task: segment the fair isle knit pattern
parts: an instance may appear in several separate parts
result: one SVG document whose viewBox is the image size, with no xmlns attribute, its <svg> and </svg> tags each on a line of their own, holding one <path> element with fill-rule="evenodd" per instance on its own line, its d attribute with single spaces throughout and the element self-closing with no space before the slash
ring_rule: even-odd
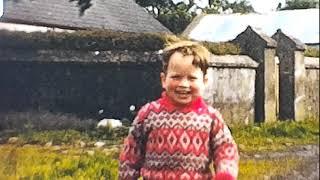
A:
<svg viewBox="0 0 320 180">
<path fill-rule="evenodd" d="M 181 108 L 175 107 L 164 94 L 163 97 L 142 107 L 134 121 L 128 136 L 125 141 L 124 147 L 120 155 L 119 179 L 137 179 L 141 176 L 145 179 L 174 179 L 172 180 L 215 179 L 213 174 L 222 173 L 228 173 L 236 179 L 238 172 L 238 161 L 239 159 L 237 147 L 228 128 L 225 124 L 219 112 L 211 107 L 206 105 L 203 100 L 199 98 L 186 107 Z M 212 173 L 208 165 L 213 161 L 215 173 Z"/>
</svg>

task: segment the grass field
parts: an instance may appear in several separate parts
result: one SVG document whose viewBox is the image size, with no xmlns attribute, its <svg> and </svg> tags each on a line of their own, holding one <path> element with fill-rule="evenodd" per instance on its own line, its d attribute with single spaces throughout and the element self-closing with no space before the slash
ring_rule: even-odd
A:
<svg viewBox="0 0 320 180">
<path fill-rule="evenodd" d="M 101 133 L 86 132 L 81 132 L 73 130 L 65 130 L 63 131 L 53 131 L 29 132 L 17 135 L 18 140 L 10 144 L 6 143 L 0 145 L 0 179 L 111 179 L 117 179 L 118 158 L 119 148 L 125 133 L 114 132 L 109 130 L 107 133 L 119 133 L 110 139 L 102 139 L 107 144 L 102 148 L 96 148 L 93 144 L 102 137 Z M 297 145 L 312 144 L 319 144 L 319 121 L 306 121 L 302 122 L 280 122 L 269 124 L 260 124 L 231 128 L 234 137 L 242 153 L 252 153 L 269 151 L 280 151 Z M 240 160 L 240 166 L 239 179 L 263 179 L 265 175 L 273 176 L 286 174 L 299 165 L 300 160 L 293 157 L 288 157 L 277 159 L 263 159 L 259 160 L 253 159 Z M 81 146 L 79 142 L 83 142 L 86 146 Z"/>
</svg>

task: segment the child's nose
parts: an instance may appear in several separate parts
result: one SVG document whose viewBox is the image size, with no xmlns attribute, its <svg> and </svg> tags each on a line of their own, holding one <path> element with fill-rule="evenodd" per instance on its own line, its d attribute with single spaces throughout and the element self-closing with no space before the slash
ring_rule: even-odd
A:
<svg viewBox="0 0 320 180">
<path fill-rule="evenodd" d="M 183 80 L 182 78 L 179 84 L 180 87 L 189 87 L 190 85 L 190 83 L 188 79 L 187 78 L 183 78 Z"/>
</svg>

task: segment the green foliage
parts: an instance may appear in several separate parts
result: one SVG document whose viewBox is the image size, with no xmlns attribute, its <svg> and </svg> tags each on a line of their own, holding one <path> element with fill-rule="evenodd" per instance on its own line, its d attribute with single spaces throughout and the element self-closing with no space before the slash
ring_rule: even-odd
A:
<svg viewBox="0 0 320 180">
<path fill-rule="evenodd" d="M 129 131 L 129 127 L 124 126 L 118 127 L 113 128 L 109 126 L 104 127 L 98 128 L 97 133 L 95 136 L 96 138 L 106 140 L 115 140 L 122 139 L 127 136 Z"/>
<path fill-rule="evenodd" d="M 78 140 L 87 141 L 91 140 L 91 139 L 88 134 L 79 132 L 80 131 L 72 130 L 59 130 L 57 131 L 43 131 L 39 132 L 33 131 L 26 133 L 21 134 L 18 136 L 22 144 L 45 144 L 48 142 L 52 142 L 52 144 L 75 144 Z"/>
<path fill-rule="evenodd" d="M 218 14 L 222 12 L 220 11 L 225 11 L 229 9 L 233 10 L 232 11 L 232 13 L 239 13 L 244 14 L 248 13 L 255 12 L 252 6 L 249 1 L 245 0 L 237 1 L 235 1 L 231 3 L 227 0 L 209 0 L 209 6 L 204 8 L 203 11 L 204 12 L 208 14 Z"/>
<path fill-rule="evenodd" d="M 229 8 L 232 9 L 233 13 L 239 13 L 243 14 L 255 12 L 253 7 L 251 6 L 247 0 L 242 0 L 239 2 L 235 1 L 232 3 L 227 3 L 226 7 L 224 8 L 227 9 Z"/>
<path fill-rule="evenodd" d="M 235 55 L 240 54 L 241 51 L 239 46 L 236 45 L 231 43 L 226 42 L 218 43 L 206 42 L 202 42 L 203 45 L 212 53 L 216 55 L 220 55 L 229 54 Z"/>
<path fill-rule="evenodd" d="M 121 50 L 144 51 L 153 51 L 158 50 L 163 48 L 165 34 L 138 33 L 120 32 L 115 32 L 104 30 L 90 30 L 76 31 L 75 33 L 61 32 L 48 32 L 44 33 L 40 32 L 33 32 L 29 33 L 23 32 L 12 32 L 4 30 L 0 30 L 0 39 L 2 40 L 0 43 L 0 47 L 5 48 L 16 48 L 16 47 L 28 49 L 53 49 L 76 50 Z"/>
<path fill-rule="evenodd" d="M 281 10 L 285 10 L 300 9 L 306 9 L 315 8 L 319 8 L 319 0 L 288 0 L 283 8 L 279 9 Z"/>
<path fill-rule="evenodd" d="M 68 145 L 78 145 L 80 140 L 81 141 L 89 143 L 92 141 L 102 140 L 111 145 L 114 144 L 122 143 L 123 139 L 127 136 L 129 131 L 129 127 L 123 126 L 122 127 L 110 128 L 112 127 L 99 128 L 99 129 L 82 132 L 74 130 L 62 130 L 40 131 L 31 131 L 23 133 L 18 134 L 19 141 L 17 142 L 20 144 L 39 144 L 44 145 L 50 141 L 53 145 L 59 145 L 63 144 Z"/>
<path fill-rule="evenodd" d="M 242 151 L 252 152 L 253 151 L 258 151 L 279 150 L 287 148 L 288 145 L 311 144 L 317 144 L 319 141 L 319 120 L 309 120 L 305 121 L 298 122 L 292 121 L 283 121 L 272 123 L 264 123 L 253 125 L 255 126 L 249 125 L 250 126 L 232 127 L 233 135 L 241 150 Z"/>
<path fill-rule="evenodd" d="M 177 9 L 175 12 L 171 11 L 170 11 L 165 14 L 159 14 L 157 18 L 158 20 L 172 32 L 176 34 L 182 33 L 189 24 L 190 24 L 194 17 L 194 15 L 182 9 Z"/>
<path fill-rule="evenodd" d="M 305 56 L 310 57 L 320 57 L 320 53 L 319 48 L 309 47 L 307 47 L 304 53 Z"/>
<path fill-rule="evenodd" d="M 236 1 L 230 4 L 227 0 L 217 0 L 209 1 L 208 7 L 199 7 L 197 3 L 193 0 L 189 0 L 187 4 L 183 1 L 175 4 L 172 0 L 162 0 L 158 1 L 146 0 L 135 0 L 140 6 L 145 7 L 147 11 L 151 14 L 165 26 L 175 34 L 179 34 L 185 30 L 185 29 L 196 16 L 195 10 L 200 10 L 206 13 L 220 13 L 219 10 L 220 9 L 224 10 L 231 9 L 236 13 L 246 13 L 254 11 L 252 7 L 247 0 L 243 0 L 239 2 Z"/>
<path fill-rule="evenodd" d="M 101 151 L 97 150 L 91 155 L 84 151 L 70 148 L 67 150 L 59 152 L 53 150 L 49 148 L 37 147 L 31 146 L 25 147 L 0 146 L 0 179 L 73 179 L 105 179 L 112 180 L 117 179 L 118 173 L 118 164 L 117 159 L 114 159 L 108 156 Z"/>
<path fill-rule="evenodd" d="M 184 2 L 180 2 L 176 4 L 171 0 L 150 1 L 142 0 L 136 0 L 136 4 L 137 3 L 141 6 L 146 8 L 150 14 L 151 14 L 166 27 L 171 31 L 176 34 L 183 32 L 183 31 L 196 15 L 195 13 L 190 11 L 190 10 L 193 6 L 197 7 L 197 6 L 193 0 L 189 1 L 189 4 L 185 4 Z"/>
<path fill-rule="evenodd" d="M 87 31 L 78 31 L 73 33 L 61 32 L 45 32 L 47 33 L 35 32 L 30 33 L 22 32 L 12 32 L 4 30 L 0 30 L 0 39 L 4 40 L 0 42 L 0 47 L 3 48 L 48 49 L 78 50 L 89 51 L 100 50 L 104 51 L 109 50 L 128 50 L 140 52 L 151 51 L 156 51 L 165 47 L 166 43 L 172 39 L 185 39 L 187 38 L 166 34 L 152 33 L 136 33 L 114 32 L 97 30 Z M 240 54 L 240 47 L 231 43 L 218 43 L 204 42 L 203 44 L 214 54 L 220 55 L 229 54 Z"/>
<path fill-rule="evenodd" d="M 98 149 L 93 150 L 86 148 L 75 148 L 75 146 L 62 146 L 58 150 L 53 147 L 46 147 L 35 145 L 16 146 L 10 145 L 0 145 L 0 179 L 109 179 L 116 179 L 118 175 L 118 165 L 119 149 L 109 147 L 107 151 Z M 239 146 L 241 152 L 251 152 L 277 150 L 288 148 L 286 142 L 292 145 L 307 144 L 319 144 L 319 120 L 308 120 L 299 122 L 288 121 L 284 121 L 235 127 L 230 128 L 234 137 Z M 256 178 L 261 179 L 266 175 L 273 177 L 281 176 L 298 167 L 300 160 L 291 157 L 277 159 L 259 160 L 241 159 L 240 164 L 239 179 L 252 179 Z M 109 128 L 97 130 L 95 136 L 87 132 L 82 133 L 72 130 L 64 131 L 40 132 L 28 133 L 28 135 L 21 135 L 20 138 L 25 138 L 29 142 L 38 142 L 40 144 L 49 141 L 65 143 L 70 145 L 78 140 L 88 141 L 100 137 L 105 133 L 109 133 L 110 137 L 122 139 L 121 138 L 126 136 L 128 128 L 117 128 L 113 129 Z M 123 143 L 118 140 L 118 144 Z"/>
</svg>

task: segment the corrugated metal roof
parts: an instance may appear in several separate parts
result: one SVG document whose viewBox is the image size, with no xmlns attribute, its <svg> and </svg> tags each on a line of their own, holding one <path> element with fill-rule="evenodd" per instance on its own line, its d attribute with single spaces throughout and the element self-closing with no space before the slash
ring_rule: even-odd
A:
<svg viewBox="0 0 320 180">
<path fill-rule="evenodd" d="M 244 31 L 248 25 L 260 30 L 269 36 L 271 36 L 276 33 L 277 29 L 281 29 L 283 33 L 298 39 L 304 43 L 319 43 L 319 9 L 304 9 L 300 10 L 291 10 L 271 12 L 266 14 L 255 14 L 255 13 L 240 15 L 242 14 L 234 14 L 224 15 L 210 14 L 201 16 L 189 25 L 184 33 L 188 37 L 196 40 L 216 42 L 233 40 L 239 33 Z"/>
<path fill-rule="evenodd" d="M 0 20 L 0 21 L 5 22 L 54 27 L 70 29 L 85 29 L 92 28 L 107 29 L 116 31 L 135 32 L 171 32 L 132 0 L 91 0 L 92 6 L 86 10 L 83 16 L 80 16 L 79 9 L 76 1 L 72 2 L 68 0 L 31 0 L 4 0 L 4 13 Z"/>
</svg>

